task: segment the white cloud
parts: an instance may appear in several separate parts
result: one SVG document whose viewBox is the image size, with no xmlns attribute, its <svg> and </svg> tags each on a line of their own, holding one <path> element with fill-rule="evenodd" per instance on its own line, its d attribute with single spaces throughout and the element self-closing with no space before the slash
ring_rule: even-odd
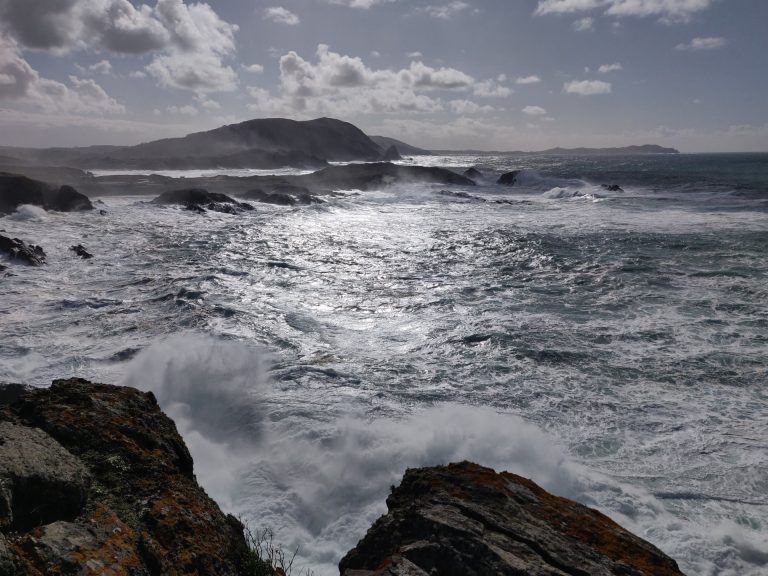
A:
<svg viewBox="0 0 768 576">
<path fill-rule="evenodd" d="M 623 70 L 623 66 L 617 62 L 617 63 L 601 65 L 598 69 L 598 73 L 605 74 L 615 71 Z"/>
<path fill-rule="evenodd" d="M 509 89 L 499 85 L 495 80 L 477 81 L 471 76 L 458 69 L 446 67 L 431 67 L 418 60 L 399 70 L 372 68 L 360 58 L 333 52 L 327 45 L 319 44 L 314 61 L 306 60 L 293 51 L 280 57 L 280 82 L 278 90 L 274 93 L 257 86 L 248 87 L 252 101 L 249 109 L 265 114 L 338 115 L 347 117 L 358 114 L 431 113 L 449 109 L 470 113 L 490 111 L 491 107 L 481 106 L 468 100 L 458 98 L 446 103 L 434 93 L 454 93 L 458 92 L 488 95 L 507 95 Z"/>
<path fill-rule="evenodd" d="M 486 80 L 484 81 L 476 82 L 473 87 L 473 93 L 475 96 L 486 97 L 507 97 L 513 93 L 513 90 L 499 84 L 493 80 Z"/>
<path fill-rule="evenodd" d="M 344 6 L 352 8 L 364 9 L 368 9 L 375 5 L 387 3 L 397 1 L 395 0 L 326 0 L 331 4 Z"/>
<path fill-rule="evenodd" d="M 138 79 L 142 79 L 147 77 L 147 73 L 141 70 L 137 70 L 139 71 L 133 71 L 129 73 L 129 77 L 131 78 Z"/>
<path fill-rule="evenodd" d="M 440 5 L 430 5 L 416 9 L 417 12 L 424 13 L 434 18 L 447 20 L 472 7 L 466 2 L 459 0 L 455 0 L 449 3 Z"/>
<path fill-rule="evenodd" d="M 712 4 L 712 0 L 539 0 L 535 15 L 556 14 L 571 14 L 582 12 L 601 10 L 605 15 L 616 17 L 659 17 L 664 23 L 688 22 L 694 14 L 706 10 Z"/>
<path fill-rule="evenodd" d="M 62 0 L 35 3 L 32 11 L 27 0 L 0 0 L 0 32 L 15 39 L 21 47 L 63 53 L 78 50 L 89 50 L 131 54 L 157 53 L 146 69 L 163 86 L 188 89 L 197 91 L 232 90 L 236 84 L 236 73 L 223 61 L 235 53 L 234 35 L 238 27 L 223 21 L 209 5 L 201 2 L 188 4 L 181 0 L 158 0 L 153 8 L 143 3 L 137 8 L 128 0 Z M 105 60 L 98 65 L 104 70 L 109 63 Z"/>
<path fill-rule="evenodd" d="M 83 113 L 97 115 L 125 113 L 124 106 L 108 95 L 98 83 L 90 79 L 81 79 L 76 76 L 69 76 L 69 85 L 42 77 L 22 58 L 19 47 L 14 40 L 0 38 L 0 101 L 13 101 L 22 106 L 49 113 Z"/>
<path fill-rule="evenodd" d="M 271 7 L 265 9 L 263 15 L 263 19 L 277 23 L 289 25 L 298 25 L 300 22 L 300 18 L 294 13 L 281 6 Z"/>
<path fill-rule="evenodd" d="M 258 74 L 263 72 L 264 70 L 264 66 L 260 64 L 255 64 L 247 65 L 243 64 L 242 67 L 245 70 L 251 73 Z"/>
<path fill-rule="evenodd" d="M 406 53 L 406 57 L 410 59 L 419 59 L 423 57 L 422 53 L 418 51 L 416 51 L 412 52 Z"/>
<path fill-rule="evenodd" d="M 90 68 L 88 69 L 99 74 L 107 75 L 111 73 L 112 69 L 112 65 L 108 60 L 104 59 L 88 67 Z"/>
<path fill-rule="evenodd" d="M 529 105 L 522 109 L 524 114 L 531 116 L 545 116 L 548 112 L 542 107 L 533 105 Z"/>
<path fill-rule="evenodd" d="M 583 81 L 572 81 L 564 84 L 564 91 L 567 93 L 583 95 L 595 95 L 611 93 L 612 89 L 611 84 L 607 82 L 594 80 L 595 81 L 585 80 Z"/>
<path fill-rule="evenodd" d="M 516 77 L 515 83 L 519 85 L 536 84 L 541 82 L 541 78 L 536 75 L 532 75 L 524 77 Z"/>
<path fill-rule="evenodd" d="M 486 105 L 480 105 L 474 102 L 464 99 L 459 100 L 452 100 L 448 103 L 451 110 L 458 114 L 471 114 L 492 112 L 495 110 L 492 106 Z"/>
<path fill-rule="evenodd" d="M 170 113 L 192 117 L 196 117 L 199 113 L 198 109 L 191 105 L 187 105 L 180 107 L 174 106 L 170 106 L 165 109 Z"/>
<path fill-rule="evenodd" d="M 573 26 L 575 30 L 580 32 L 589 31 L 593 30 L 594 24 L 594 18 L 590 17 L 584 17 L 574 21 Z"/>
<path fill-rule="evenodd" d="M 689 43 L 681 43 L 676 46 L 676 50 L 689 51 L 697 51 L 718 49 L 727 45 L 727 40 L 722 37 L 700 37 L 692 39 Z"/>
</svg>

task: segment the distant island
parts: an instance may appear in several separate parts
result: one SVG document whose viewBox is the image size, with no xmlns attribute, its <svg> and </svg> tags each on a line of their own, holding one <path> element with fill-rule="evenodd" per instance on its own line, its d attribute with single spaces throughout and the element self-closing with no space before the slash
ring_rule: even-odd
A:
<svg viewBox="0 0 768 576">
<path fill-rule="evenodd" d="M 369 162 L 398 160 L 401 154 L 410 156 L 459 153 L 483 155 L 493 154 L 544 155 L 610 155 L 677 154 L 677 150 L 654 145 L 631 146 L 620 148 L 554 148 L 538 152 L 494 152 L 474 150 L 426 150 L 386 136 L 369 136 L 352 124 L 331 118 L 322 118 L 306 121 L 272 118 L 251 120 L 177 138 L 168 138 L 132 146 L 97 146 L 70 148 L 30 148 L 0 147 L 0 164 L 3 168 L 41 166 L 89 169 L 145 170 L 228 169 L 252 168 L 257 169 L 271 169 L 285 167 L 320 169 L 332 162 L 362 161 Z"/>
</svg>

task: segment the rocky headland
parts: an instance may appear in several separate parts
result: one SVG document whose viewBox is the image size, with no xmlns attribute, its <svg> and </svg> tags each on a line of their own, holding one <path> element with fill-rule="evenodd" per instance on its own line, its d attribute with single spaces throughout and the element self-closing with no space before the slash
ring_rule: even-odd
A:
<svg viewBox="0 0 768 576">
<path fill-rule="evenodd" d="M 47 389 L 33 389 L 18 385 L 0 386 L 0 576 L 61 574 L 132 576 L 228 575 L 249 576 L 280 573 L 255 556 L 245 540 L 242 523 L 223 512 L 196 482 L 193 461 L 173 422 L 162 413 L 153 394 L 126 387 L 96 384 L 80 379 L 57 380 Z M 406 575 L 470 575 L 671 576 L 681 574 L 674 561 L 648 543 L 626 531 L 599 512 L 548 493 L 529 480 L 466 463 L 407 471 L 400 486 L 386 499 L 389 510 L 339 564 L 343 576 Z"/>
</svg>

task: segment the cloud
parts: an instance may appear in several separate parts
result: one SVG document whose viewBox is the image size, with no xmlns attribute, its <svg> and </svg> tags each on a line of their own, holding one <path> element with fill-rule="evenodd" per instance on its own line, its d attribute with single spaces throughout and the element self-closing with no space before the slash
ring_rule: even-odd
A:
<svg viewBox="0 0 768 576">
<path fill-rule="evenodd" d="M 490 107 L 482 106 L 465 99 L 455 99 L 447 104 L 434 93 L 472 93 L 476 95 L 507 95 L 509 89 L 498 85 L 496 80 L 477 81 L 470 75 L 458 69 L 446 67 L 431 67 L 418 60 L 412 61 L 408 67 L 397 70 L 372 68 L 360 58 L 333 52 L 327 45 L 319 44 L 313 61 L 305 59 L 292 50 L 280 58 L 280 82 L 277 92 L 273 93 L 258 86 L 248 87 L 252 100 L 249 109 L 268 114 L 338 115 L 346 117 L 365 114 L 434 113 L 450 108 L 469 112 L 488 111 Z"/>
<path fill-rule="evenodd" d="M 422 53 L 418 51 L 416 51 L 412 52 L 406 53 L 406 57 L 410 58 L 411 59 L 419 59 L 423 57 Z"/>
<path fill-rule="evenodd" d="M 612 87 L 610 83 L 602 81 L 596 81 L 584 80 L 582 81 L 573 81 L 565 83 L 563 88 L 566 93 L 582 95 L 582 96 L 605 94 L 611 93 Z"/>
<path fill-rule="evenodd" d="M 329 4 L 339 5 L 348 7 L 353 8 L 364 9 L 368 9 L 375 5 L 393 2 L 397 0 L 327 0 Z"/>
<path fill-rule="evenodd" d="M 271 7 L 265 9 L 263 15 L 263 19 L 277 23 L 289 25 L 298 25 L 300 22 L 299 16 L 294 13 L 281 6 Z"/>
<path fill-rule="evenodd" d="M 194 117 L 199 114 L 199 110 L 191 105 L 186 105 L 181 107 L 174 106 L 170 106 L 166 108 L 169 113 Z"/>
<path fill-rule="evenodd" d="M 513 90 L 507 87 L 502 86 L 493 80 L 486 80 L 484 81 L 476 82 L 473 87 L 473 93 L 475 96 L 486 97 L 507 97 L 513 93 Z M 505 78 L 502 74 L 499 78 Z"/>
<path fill-rule="evenodd" d="M 590 17 L 584 17 L 574 21 L 573 26 L 575 30 L 580 32 L 589 31 L 593 30 L 594 24 L 594 18 Z"/>
<path fill-rule="evenodd" d="M 108 60 L 104 59 L 88 67 L 88 69 L 92 71 L 100 74 L 107 75 L 111 73 L 112 69 L 112 65 Z"/>
<path fill-rule="evenodd" d="M 718 49 L 727 45 L 728 41 L 722 37 L 700 37 L 692 39 L 689 43 L 682 43 L 677 45 L 675 49 L 685 51 L 697 51 Z"/>
<path fill-rule="evenodd" d="M 535 106 L 529 105 L 522 109 L 524 114 L 531 116 L 545 116 L 547 113 L 546 109 L 539 106 Z"/>
<path fill-rule="evenodd" d="M 108 95 L 98 83 L 89 79 L 81 79 L 76 76 L 69 76 L 69 85 L 42 77 L 22 57 L 16 41 L 0 38 L 0 101 L 14 101 L 23 106 L 49 113 L 83 113 L 97 115 L 125 113 L 124 106 Z"/>
<path fill-rule="evenodd" d="M 598 73 L 605 74 L 615 71 L 623 70 L 623 66 L 617 62 L 617 63 L 601 65 L 598 69 Z"/>
<path fill-rule="evenodd" d="M 433 18 L 447 20 L 472 7 L 466 2 L 459 0 L 455 0 L 449 3 L 440 5 L 430 5 L 422 7 L 416 9 L 417 12 L 426 14 Z"/>
<path fill-rule="evenodd" d="M 521 85 L 536 84 L 541 82 L 541 78 L 536 75 L 532 75 L 524 77 L 516 77 L 515 84 Z"/>
<path fill-rule="evenodd" d="M 616 17 L 658 17 L 663 22 L 669 24 L 677 22 L 688 22 L 694 14 L 706 10 L 712 4 L 712 0 L 539 0 L 535 13 L 536 15 L 559 14 L 574 14 L 574 13 L 600 10 L 605 15 Z"/>
<path fill-rule="evenodd" d="M 242 68 L 247 71 L 255 74 L 262 73 L 264 70 L 264 66 L 260 64 L 254 64 L 248 65 L 242 64 Z"/>
<path fill-rule="evenodd" d="M 232 90 L 236 84 L 236 74 L 223 60 L 236 54 L 234 35 L 238 27 L 223 21 L 207 3 L 186 3 L 182 0 L 158 0 L 153 8 L 142 3 L 137 9 L 129 0 L 77 0 L 35 1 L 32 11 L 27 0 L 0 0 L 0 32 L 14 39 L 21 48 L 47 50 L 57 54 L 79 50 L 104 51 L 122 54 L 158 53 L 146 69 L 163 86 L 196 90 Z"/>
<path fill-rule="evenodd" d="M 464 99 L 459 100 L 452 100 L 448 103 L 451 110 L 458 114 L 467 114 L 486 113 L 495 111 L 494 107 L 487 105 L 478 105 L 477 103 Z"/>
</svg>

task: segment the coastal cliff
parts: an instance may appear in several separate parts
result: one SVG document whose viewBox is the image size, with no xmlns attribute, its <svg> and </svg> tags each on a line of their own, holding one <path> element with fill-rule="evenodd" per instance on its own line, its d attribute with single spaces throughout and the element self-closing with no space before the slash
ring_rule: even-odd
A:
<svg viewBox="0 0 768 576">
<path fill-rule="evenodd" d="M 153 394 L 125 387 L 96 384 L 81 379 L 55 380 L 49 389 L 33 389 L 18 385 L 0 386 L 0 576 L 61 574 L 132 576 L 179 575 L 251 576 L 282 573 L 255 557 L 244 539 L 242 523 L 223 512 L 195 481 L 192 459 L 173 422 L 162 413 Z M 339 564 L 342 576 L 413 575 L 567 575 L 680 576 L 676 563 L 650 544 L 628 532 L 597 511 L 546 492 L 530 480 L 465 462 L 446 466 L 408 470 L 401 484 L 387 499 L 389 512 L 375 523 L 361 541 Z"/>
</svg>

